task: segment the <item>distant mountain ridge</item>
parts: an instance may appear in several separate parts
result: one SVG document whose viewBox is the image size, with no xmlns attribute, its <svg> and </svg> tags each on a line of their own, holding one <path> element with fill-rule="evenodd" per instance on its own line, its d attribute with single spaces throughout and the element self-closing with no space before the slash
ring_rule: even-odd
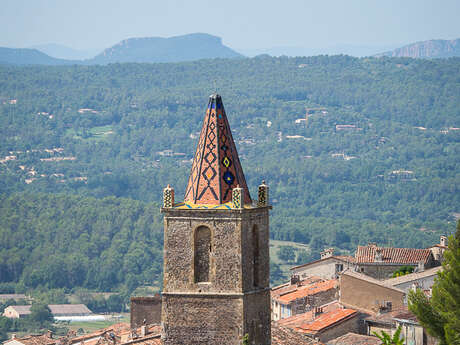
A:
<svg viewBox="0 0 460 345">
<path fill-rule="evenodd" d="M 384 56 L 393 57 L 400 57 L 423 58 L 444 58 L 460 56 L 460 39 L 455 39 L 453 40 L 434 40 L 422 41 L 407 45 L 396 49 L 392 51 L 388 51 L 374 56 L 378 57 Z"/>
<path fill-rule="evenodd" d="M 51 57 L 44 53 L 36 49 L 24 48 L 10 48 L 0 47 L 0 64 L 28 65 L 36 64 L 37 65 L 60 65 L 73 64 L 79 62 L 77 61 L 59 59 Z"/>
<path fill-rule="evenodd" d="M 236 58 L 244 56 L 222 44 L 222 39 L 219 37 L 202 33 L 195 33 L 186 35 L 167 38 L 156 37 L 136 38 L 127 39 L 107 49 L 93 58 L 84 60 L 70 60 L 54 58 L 36 49 L 22 48 L 6 48 L 0 47 L 0 64 L 30 65 L 34 64 L 41 65 L 58 65 L 79 64 L 88 65 L 116 63 L 141 63 L 180 62 L 204 59 L 221 58 Z M 57 47 L 50 47 L 54 49 Z"/>
<path fill-rule="evenodd" d="M 231 58 L 242 57 L 244 56 L 222 44 L 222 38 L 202 33 L 195 33 L 186 35 L 167 38 L 156 37 L 136 38 L 127 39 L 105 50 L 94 58 L 87 62 L 91 64 L 104 64 L 118 62 L 177 62 L 188 61 L 211 58 Z"/>
<path fill-rule="evenodd" d="M 103 49 L 92 49 L 84 50 L 74 49 L 61 44 L 50 43 L 46 44 L 35 45 L 27 48 L 36 49 L 46 54 L 51 57 L 59 59 L 74 60 L 81 60 L 90 59 L 97 55 Z"/>
</svg>

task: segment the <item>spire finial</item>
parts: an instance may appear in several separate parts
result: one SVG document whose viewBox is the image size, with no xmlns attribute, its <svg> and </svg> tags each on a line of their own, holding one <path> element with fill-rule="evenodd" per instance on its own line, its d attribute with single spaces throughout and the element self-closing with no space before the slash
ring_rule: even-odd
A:
<svg viewBox="0 0 460 345">
<path fill-rule="evenodd" d="M 262 184 L 258 186 L 258 206 L 261 207 L 268 206 L 269 204 L 269 187 L 265 184 L 265 180 L 262 180 Z"/>
<path fill-rule="evenodd" d="M 164 187 L 163 194 L 163 207 L 166 208 L 172 208 L 174 205 L 174 189 L 170 187 L 170 185 L 169 183 L 165 189 Z"/>
</svg>

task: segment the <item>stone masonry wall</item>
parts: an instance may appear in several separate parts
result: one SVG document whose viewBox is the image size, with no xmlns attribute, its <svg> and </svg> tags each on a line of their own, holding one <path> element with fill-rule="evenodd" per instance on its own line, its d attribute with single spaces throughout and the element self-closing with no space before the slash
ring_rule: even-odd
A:
<svg viewBox="0 0 460 345">
<path fill-rule="evenodd" d="M 262 345 L 270 345 L 270 307 L 269 284 L 268 208 L 256 208 L 239 210 L 193 210 L 162 209 L 165 214 L 164 248 L 164 267 L 163 302 L 162 310 L 163 338 L 165 345 L 198 344 L 241 344 L 241 339 L 244 334 L 249 333 L 253 344 Z M 211 235 L 209 258 L 209 280 L 205 282 L 195 282 L 195 231 L 201 227 L 209 228 Z M 258 276 L 259 284 L 254 287 L 254 238 L 258 238 L 259 243 L 258 260 L 259 272 Z M 254 224 L 257 228 L 259 236 L 253 237 Z"/>
<path fill-rule="evenodd" d="M 145 324 L 161 323 L 161 299 L 160 295 L 152 297 L 131 297 L 131 307 L 130 314 L 131 328 L 137 328 Z"/>
<path fill-rule="evenodd" d="M 164 332 L 162 337 L 165 345 L 207 345 L 211 344 L 228 345 L 240 345 L 244 330 L 242 326 L 243 324 L 243 296 L 230 298 L 227 295 L 222 298 L 218 296 L 190 295 L 163 295 L 163 310 L 162 315 Z"/>
<path fill-rule="evenodd" d="M 359 318 L 355 316 L 321 332 L 318 336 L 321 342 L 325 343 L 331 340 L 343 335 L 347 333 L 358 333 L 359 329 Z"/>
<path fill-rule="evenodd" d="M 377 312 L 379 305 L 386 301 L 392 302 L 392 308 L 394 310 L 404 307 L 404 292 L 363 280 L 344 274 L 342 274 L 340 278 L 340 302 L 350 306 L 365 310 Z"/>
<path fill-rule="evenodd" d="M 246 294 L 244 298 L 244 334 L 249 334 L 250 344 L 259 345 L 267 345 L 271 344 L 271 310 L 265 306 L 270 303 L 270 291 L 268 289 L 252 294 Z"/>
</svg>

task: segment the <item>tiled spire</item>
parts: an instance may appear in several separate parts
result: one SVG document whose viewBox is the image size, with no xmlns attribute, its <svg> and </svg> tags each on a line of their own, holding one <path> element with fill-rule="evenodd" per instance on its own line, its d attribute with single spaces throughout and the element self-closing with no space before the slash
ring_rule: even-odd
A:
<svg viewBox="0 0 460 345">
<path fill-rule="evenodd" d="M 184 201 L 196 204 L 209 204 L 214 205 L 226 203 L 232 200 L 232 189 L 239 185 L 243 191 L 243 197 L 244 203 L 249 204 L 251 200 L 241 165 L 220 95 L 214 93 L 210 97 L 197 148 L 193 161 L 191 172 L 185 194 Z"/>
</svg>

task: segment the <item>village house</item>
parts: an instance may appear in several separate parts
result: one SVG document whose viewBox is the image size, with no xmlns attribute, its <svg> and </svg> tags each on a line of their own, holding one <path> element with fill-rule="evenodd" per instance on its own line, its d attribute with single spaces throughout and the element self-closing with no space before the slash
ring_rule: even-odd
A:
<svg viewBox="0 0 460 345">
<path fill-rule="evenodd" d="M 271 292 L 272 320 L 275 321 L 306 312 L 314 308 L 332 301 L 337 298 L 338 281 L 334 280 L 326 280 L 316 277 L 312 277 L 301 281 L 298 276 L 293 276 L 290 283 L 273 288 Z"/>
<path fill-rule="evenodd" d="M 370 244 L 366 246 L 358 246 L 355 255 L 356 270 L 367 275 L 380 280 L 390 278 L 392 274 L 403 266 L 411 266 L 415 268 L 419 266 L 425 269 L 437 266 L 436 261 L 433 256 L 431 249 L 398 248 L 386 247 L 380 247 L 375 244 Z"/>
<path fill-rule="evenodd" d="M 404 291 L 396 288 L 381 281 L 357 272 L 350 270 L 346 270 L 340 276 L 340 297 L 339 301 L 344 305 L 351 308 L 357 309 L 364 312 L 375 313 L 396 309 L 404 307 L 406 295 Z"/>
<path fill-rule="evenodd" d="M 424 291 L 429 295 L 431 295 L 431 289 L 437 276 L 439 272 L 443 270 L 443 266 L 439 266 L 425 270 L 424 270 L 385 280 L 385 284 L 390 285 L 394 287 L 404 291 L 406 294 L 412 289 L 418 288 Z"/>
<path fill-rule="evenodd" d="M 374 336 L 369 336 L 350 332 L 346 334 L 327 342 L 327 345 L 381 345 L 381 342 L 382 343 L 380 339 Z"/>
<path fill-rule="evenodd" d="M 48 306 L 54 318 L 58 320 L 71 320 L 74 318 L 85 318 L 92 317 L 94 314 L 85 305 L 81 304 L 50 304 Z M 3 316 L 10 318 L 22 318 L 26 316 L 31 314 L 31 305 L 16 305 L 7 307 L 4 311 Z"/>
<path fill-rule="evenodd" d="M 22 337 L 17 337 L 14 333 L 10 339 L 6 341 L 2 343 L 5 345 L 53 345 L 58 344 L 58 340 L 53 338 L 53 335 L 51 331 L 48 331 L 48 332 L 42 335 L 29 335 Z"/>
<path fill-rule="evenodd" d="M 429 248 L 430 249 L 437 264 L 441 264 L 442 262 L 445 250 L 448 248 L 447 237 L 445 236 L 440 236 L 440 243 L 436 244 Z"/>
<path fill-rule="evenodd" d="M 384 313 L 369 316 L 364 320 L 368 336 L 376 332 L 379 334 L 383 331 L 392 336 L 400 325 L 402 329 L 400 334 L 404 339 L 404 344 L 417 345 L 433 345 L 438 344 L 437 340 L 427 334 L 423 328 L 418 322 L 414 314 L 413 314 L 404 307 L 399 309 Z"/>
<path fill-rule="evenodd" d="M 18 305 L 20 306 L 14 305 L 16 306 L 9 306 L 4 309 L 3 315 L 4 317 L 13 318 L 23 318 L 30 314 L 30 305 Z"/>
<path fill-rule="evenodd" d="M 321 253 L 321 259 L 301 265 L 297 266 L 291 268 L 291 274 L 298 276 L 302 279 L 312 276 L 316 276 L 325 279 L 334 279 L 338 278 L 339 274 L 346 269 L 354 267 L 355 258 L 348 256 L 337 256 L 333 255 L 334 249 L 332 248 L 328 248 Z"/>
<path fill-rule="evenodd" d="M 282 326 L 290 328 L 299 333 L 307 335 L 324 343 L 350 332 L 358 332 L 359 328 L 359 320 L 357 311 L 349 308 L 345 308 L 336 301 L 316 308 L 308 312 L 280 320 L 276 323 Z"/>
</svg>

